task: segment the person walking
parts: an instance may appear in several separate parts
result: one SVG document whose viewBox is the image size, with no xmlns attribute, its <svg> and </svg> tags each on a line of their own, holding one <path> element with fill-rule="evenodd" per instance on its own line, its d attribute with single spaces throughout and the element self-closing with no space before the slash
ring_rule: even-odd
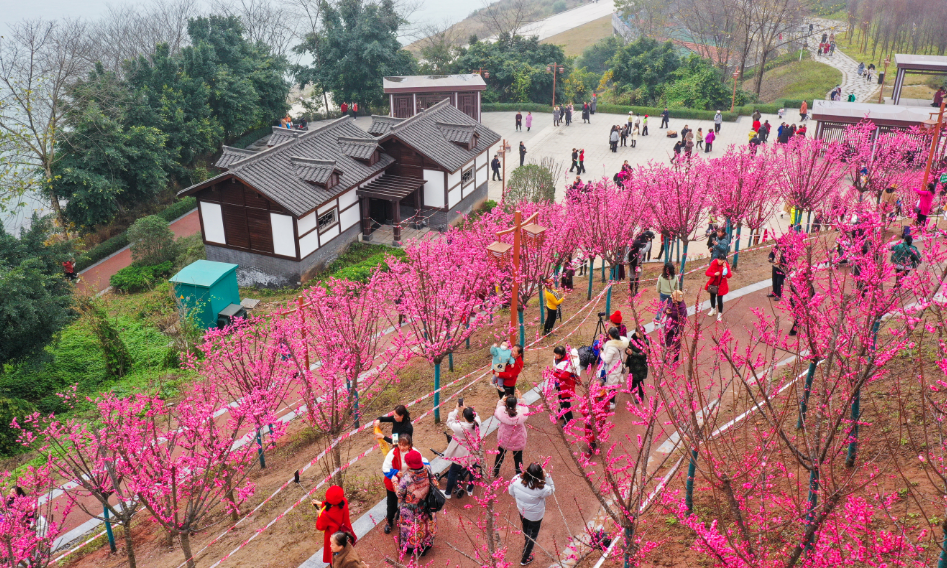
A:
<svg viewBox="0 0 947 568">
<path fill-rule="evenodd" d="M 725 259 L 729 252 L 730 244 L 730 238 L 723 226 L 719 226 L 716 231 L 716 237 L 711 252 L 711 259 Z"/>
<path fill-rule="evenodd" d="M 473 482 L 474 474 L 472 470 L 480 469 L 480 464 L 475 463 L 475 456 L 479 451 L 481 440 L 481 420 L 472 408 L 466 407 L 458 400 L 457 407 L 449 413 L 446 425 L 452 432 L 451 440 L 443 455 L 451 463 L 448 473 L 447 485 L 445 489 L 445 498 L 451 499 L 456 489 L 457 497 L 463 496 L 463 488 L 458 486 L 465 480 L 469 480 L 466 489 L 467 495 L 473 495 Z"/>
<path fill-rule="evenodd" d="M 620 136 L 617 128 L 613 127 L 609 136 L 610 149 L 613 153 L 617 152 L 617 147 L 619 142 Z"/>
<path fill-rule="evenodd" d="M 584 102 L 582 110 L 582 117 L 583 123 L 590 123 L 590 106 L 588 102 Z"/>
<path fill-rule="evenodd" d="M 358 110 L 358 106 L 357 102 L 353 102 L 350 108 L 351 114 L 351 115 L 353 119 L 357 117 Z"/>
<path fill-rule="evenodd" d="M 571 125 L 573 109 L 572 105 L 571 104 L 566 106 L 565 113 L 565 119 L 566 125 L 567 127 Z"/>
<path fill-rule="evenodd" d="M 705 153 L 710 153 L 712 149 L 712 146 L 716 136 L 714 131 L 708 131 L 705 137 Z"/>
<path fill-rule="evenodd" d="M 583 174 L 587 171 L 584 165 L 584 153 L 585 153 L 584 149 L 580 149 L 579 156 L 579 170 L 578 174 Z"/>
<path fill-rule="evenodd" d="M 671 162 L 673 163 L 679 160 L 682 150 L 685 144 L 683 140 L 679 140 L 674 143 L 673 149 L 673 154 L 671 158 Z"/>
<path fill-rule="evenodd" d="M 786 268 L 784 255 L 781 241 L 777 240 L 774 246 L 768 256 L 768 260 L 772 265 L 772 292 L 766 295 L 776 301 L 781 300 Z"/>
<path fill-rule="evenodd" d="M 600 376 L 608 393 L 609 406 L 612 411 L 616 408 L 615 401 L 619 387 L 624 383 L 624 354 L 628 346 L 627 338 L 621 337 L 618 327 L 610 327 L 607 333 L 608 337 L 601 350 L 601 363 L 599 369 Z"/>
<path fill-rule="evenodd" d="M 804 122 L 807 118 L 808 112 L 808 108 L 807 101 L 803 100 L 800 107 L 799 111 L 800 115 L 800 120 Z"/>
<path fill-rule="evenodd" d="M 561 114 L 561 110 L 559 106 L 555 107 L 554 106 L 553 112 L 554 126 L 559 126 Z"/>
<path fill-rule="evenodd" d="M 639 133 L 639 126 L 640 125 L 636 124 L 632 127 L 630 124 L 628 128 L 629 130 L 629 136 L 632 148 L 636 148 L 636 140 Z"/>
<path fill-rule="evenodd" d="M 544 288 L 544 298 L 546 306 L 546 313 L 543 332 L 544 336 L 549 334 L 553 329 L 561 305 L 564 301 L 564 294 L 560 289 L 556 288 L 552 279 L 547 279 Z"/>
<path fill-rule="evenodd" d="M 353 544 L 355 540 L 355 534 L 351 523 L 348 505 L 342 487 L 333 484 L 326 492 L 325 501 L 312 500 L 311 504 L 319 511 L 316 522 L 316 529 L 324 532 L 323 562 L 332 563 L 332 551 L 330 545 L 330 541 L 333 534 L 342 531 L 351 535 Z"/>
<path fill-rule="evenodd" d="M 435 482 L 430 466 L 425 464 L 420 453 L 415 449 L 405 455 L 404 462 L 407 468 L 401 477 L 398 487 L 397 494 L 399 501 L 399 544 L 403 552 L 417 556 L 424 556 L 431 549 L 436 533 L 436 514 L 428 510 L 426 503 L 427 496 Z"/>
<path fill-rule="evenodd" d="M 554 348 L 553 374 L 558 392 L 559 408 L 559 414 L 565 426 L 574 419 L 571 408 L 579 378 L 580 367 L 578 363 L 578 351 L 573 349 L 573 353 L 567 354 L 565 347 L 558 346 Z"/>
<path fill-rule="evenodd" d="M 717 321 L 722 321 L 723 307 L 723 298 L 728 292 L 728 281 L 732 276 L 732 271 L 725 255 L 721 258 L 714 258 L 704 274 L 709 278 L 704 288 L 710 294 L 710 310 L 707 315 L 710 317 L 717 316 Z"/>
<path fill-rule="evenodd" d="M 717 110 L 713 120 L 714 124 L 714 132 L 719 134 L 720 130 L 723 120 L 722 114 L 720 110 Z"/>
<path fill-rule="evenodd" d="M 498 155 L 495 155 L 491 163 L 491 168 L 493 173 L 492 180 L 495 181 L 501 181 L 501 177 L 500 173 L 501 165 Z"/>
<path fill-rule="evenodd" d="M 508 488 L 508 492 L 515 500 L 521 519 L 523 535 L 525 541 L 521 557 L 521 565 L 526 566 L 534 561 L 533 549 L 540 530 L 545 511 L 545 500 L 554 493 L 555 489 L 551 476 L 547 475 L 540 464 L 531 463 L 523 473 L 513 477 Z"/>
<path fill-rule="evenodd" d="M 572 164 L 569 171 L 571 174 L 575 169 L 579 168 L 578 164 L 578 160 L 579 154 L 577 149 L 573 147 L 571 156 Z M 581 169 L 579 169 L 578 174 L 581 174 Z"/>
<path fill-rule="evenodd" d="M 632 378 L 631 392 L 634 400 L 637 404 L 644 400 L 645 394 L 643 385 L 648 375 L 648 363 L 647 354 L 649 347 L 649 342 L 643 325 L 638 325 L 628 342 L 628 347 L 625 351 L 626 356 L 626 365 Z"/>
<path fill-rule="evenodd" d="M 760 121 L 762 115 L 761 114 L 758 110 L 759 109 L 754 109 L 752 116 L 754 123 L 756 123 Z"/>
<path fill-rule="evenodd" d="M 521 112 L 519 110 L 515 116 L 515 131 L 522 131 L 522 126 L 523 116 Z"/>
<path fill-rule="evenodd" d="M 331 535 L 329 542 L 329 547 L 332 555 L 331 564 L 332 568 L 368 568 L 367 564 L 363 562 L 354 547 L 355 540 L 354 535 L 340 531 Z"/>
<path fill-rule="evenodd" d="M 346 102 L 342 102 L 340 106 L 341 114 L 344 115 L 342 116 L 347 115 L 348 109 L 348 105 Z"/>
<path fill-rule="evenodd" d="M 672 293 L 677 288 L 676 270 L 673 263 L 667 262 L 663 266 L 661 275 L 657 279 L 656 291 L 659 295 L 659 299 L 660 303 L 654 319 L 656 324 L 662 321 L 662 316 L 669 303 Z"/>
<path fill-rule="evenodd" d="M 515 345 L 511 348 L 513 360 L 513 364 L 507 366 L 505 371 L 497 373 L 498 379 L 502 381 L 497 387 L 498 391 L 498 395 L 501 399 L 505 396 L 510 396 L 514 394 L 519 375 L 524 367 L 523 348 L 519 345 Z"/>
<path fill-rule="evenodd" d="M 528 111 L 528 112 L 525 118 L 525 125 L 528 133 L 530 130 L 532 122 L 532 118 L 531 111 Z"/>
<path fill-rule="evenodd" d="M 593 115 L 596 113 L 597 105 L 597 95 L 593 92 L 590 104 L 590 114 Z"/>
<path fill-rule="evenodd" d="M 521 141 L 519 145 L 520 166 L 524 166 L 525 156 L 527 152 L 526 148 L 523 142 Z"/>
<path fill-rule="evenodd" d="M 703 150 L 703 146 L 705 138 L 703 131 L 702 133 L 702 128 L 698 128 L 696 132 L 696 142 L 695 149 Z"/>
<path fill-rule="evenodd" d="M 387 508 L 386 513 L 386 525 L 384 529 L 384 534 L 390 534 L 396 517 L 398 513 L 398 498 L 396 493 L 401 474 L 405 468 L 403 460 L 405 455 L 413 450 L 413 442 L 411 434 L 403 434 L 398 440 L 397 444 L 388 452 L 383 462 L 382 471 L 384 478 L 384 484 L 387 492 L 386 501 Z"/>
<path fill-rule="evenodd" d="M 688 132 L 685 140 L 684 149 L 687 161 L 689 162 L 692 156 L 695 145 L 693 132 Z"/>
<path fill-rule="evenodd" d="M 67 260 L 62 262 L 64 277 L 68 280 L 75 282 L 77 281 L 77 275 L 75 269 L 75 261 L 71 258 Z"/>
<path fill-rule="evenodd" d="M 627 147 L 627 140 L 629 132 L 633 125 L 627 123 L 620 127 L 619 131 L 620 137 L 620 147 Z"/>
<path fill-rule="evenodd" d="M 669 112 L 667 108 L 665 108 L 661 114 L 662 118 L 661 125 L 659 129 L 667 128 L 669 125 Z"/>
<path fill-rule="evenodd" d="M 677 289 L 672 292 L 670 301 L 665 309 L 665 323 L 664 344 L 669 353 L 673 354 L 673 361 L 678 361 L 680 356 L 683 332 L 687 319 L 687 307 L 684 301 L 683 291 Z"/>
<path fill-rule="evenodd" d="M 497 433 L 498 454 L 495 459 L 493 474 L 494 479 L 499 476 L 499 472 L 507 452 L 513 452 L 514 466 L 517 474 L 522 473 L 522 456 L 527 440 L 527 431 L 525 425 L 527 418 L 528 407 L 519 404 L 520 393 L 517 389 L 514 396 L 508 396 L 499 400 L 495 410 L 494 416 L 499 422 Z"/>
<path fill-rule="evenodd" d="M 642 120 L 642 126 L 641 135 L 643 136 L 647 136 L 648 134 L 648 118 L 649 118 L 647 114 L 645 114 Z"/>
</svg>

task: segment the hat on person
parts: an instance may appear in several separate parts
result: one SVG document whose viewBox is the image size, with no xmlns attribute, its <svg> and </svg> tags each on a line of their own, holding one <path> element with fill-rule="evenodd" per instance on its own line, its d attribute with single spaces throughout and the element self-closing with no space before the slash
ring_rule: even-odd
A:
<svg viewBox="0 0 947 568">
<path fill-rule="evenodd" d="M 616 310 L 609 318 L 612 323 L 617 325 L 622 323 L 622 315 L 620 311 Z"/>
<path fill-rule="evenodd" d="M 423 463 L 421 454 L 416 450 L 411 450 L 405 457 L 405 462 L 408 467 L 412 469 L 420 469 L 423 467 Z"/>
<path fill-rule="evenodd" d="M 344 493 L 343 488 L 337 485 L 332 485 L 327 491 L 325 497 L 325 501 L 333 505 L 337 505 L 344 501 Z"/>
</svg>

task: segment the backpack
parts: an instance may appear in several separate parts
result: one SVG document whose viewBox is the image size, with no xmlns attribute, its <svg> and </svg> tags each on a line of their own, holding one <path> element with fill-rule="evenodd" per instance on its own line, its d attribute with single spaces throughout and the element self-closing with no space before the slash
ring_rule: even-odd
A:
<svg viewBox="0 0 947 568">
<path fill-rule="evenodd" d="M 598 357 L 589 345 L 578 348 L 579 364 L 582 370 L 586 370 L 597 362 Z"/>
<path fill-rule="evenodd" d="M 895 247 L 890 260 L 899 269 L 904 270 L 917 268 L 921 261 L 921 257 L 916 248 L 912 245 L 908 246 L 902 243 Z"/>
<path fill-rule="evenodd" d="M 677 131 L 672 130 L 668 130 L 667 135 L 668 138 L 676 138 L 679 136 L 678 135 Z"/>
</svg>

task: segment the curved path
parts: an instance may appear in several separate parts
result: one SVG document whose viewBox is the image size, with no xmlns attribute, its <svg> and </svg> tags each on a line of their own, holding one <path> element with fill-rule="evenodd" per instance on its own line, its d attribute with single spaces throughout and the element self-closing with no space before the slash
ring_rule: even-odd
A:
<svg viewBox="0 0 947 568">
<path fill-rule="evenodd" d="M 877 95 L 877 69 L 870 82 L 857 73 L 859 63 L 844 53 L 837 47 L 832 55 L 817 55 L 820 39 L 823 32 L 828 34 L 833 33 L 840 34 L 845 23 L 833 20 L 815 19 L 816 29 L 809 44 L 809 49 L 812 60 L 826 64 L 839 70 L 842 74 L 842 100 L 847 100 L 846 97 L 853 92 L 856 98 L 856 102 L 872 102 L 871 97 Z"/>
</svg>

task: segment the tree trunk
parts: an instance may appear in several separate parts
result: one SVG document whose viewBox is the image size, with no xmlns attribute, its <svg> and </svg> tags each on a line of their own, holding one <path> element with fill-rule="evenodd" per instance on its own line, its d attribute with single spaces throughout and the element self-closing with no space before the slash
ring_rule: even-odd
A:
<svg viewBox="0 0 947 568">
<path fill-rule="evenodd" d="M 130 528 L 131 518 L 127 517 L 122 524 L 126 549 L 126 555 L 129 568 L 136 568 L 137 564 L 133 547 L 133 540 Z"/>
<path fill-rule="evenodd" d="M 47 180 L 50 180 L 48 187 L 49 196 L 51 208 L 53 211 L 62 233 L 65 239 L 69 238 L 67 223 L 62 212 L 58 197 L 52 185 L 53 175 L 49 166 L 48 165 L 44 167 L 44 171 Z"/>
<path fill-rule="evenodd" d="M 335 472 L 333 476 L 333 484 L 343 486 L 343 473 L 341 469 L 342 465 L 341 444 L 336 444 L 333 448 L 331 453 L 333 460 Z"/>
<path fill-rule="evenodd" d="M 189 534 L 187 530 L 182 530 L 179 534 L 182 550 L 187 561 L 185 561 L 187 568 L 196 568 L 196 563 L 192 555 L 189 538 Z"/>
</svg>

